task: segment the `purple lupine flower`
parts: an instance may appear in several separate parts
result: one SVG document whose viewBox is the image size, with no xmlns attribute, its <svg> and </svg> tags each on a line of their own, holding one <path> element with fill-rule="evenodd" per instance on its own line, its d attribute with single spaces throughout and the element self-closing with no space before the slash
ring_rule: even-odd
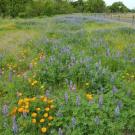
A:
<svg viewBox="0 0 135 135">
<path fill-rule="evenodd" d="M 74 128 L 76 125 L 76 118 L 74 117 L 72 117 L 72 127 Z"/>
<path fill-rule="evenodd" d="M 13 125 L 12 126 L 13 134 L 16 135 L 18 131 L 18 126 L 16 120 L 16 116 L 14 116 L 12 120 Z"/>
<path fill-rule="evenodd" d="M 101 60 L 99 60 L 98 63 L 99 66 L 101 66 Z"/>
<path fill-rule="evenodd" d="M 6 117 L 7 115 L 8 117 L 8 108 L 7 104 L 5 104 L 2 109 L 2 113 L 4 116 L 5 117 L 3 123 L 3 127 L 6 128 L 7 128 L 8 124 Z"/>
<path fill-rule="evenodd" d="M 103 94 L 104 90 L 104 89 L 101 85 L 100 90 Z"/>
<path fill-rule="evenodd" d="M 69 89 L 72 90 L 73 83 L 70 79 Z"/>
<path fill-rule="evenodd" d="M 64 98 L 67 105 L 68 102 L 68 95 L 67 91 L 64 95 Z"/>
<path fill-rule="evenodd" d="M 118 101 L 117 105 L 121 110 L 123 106 L 123 105 L 122 101 L 120 101 L 122 100 Z"/>
<path fill-rule="evenodd" d="M 65 79 L 66 84 L 68 85 L 69 82 L 68 79 Z"/>
<path fill-rule="evenodd" d="M 53 63 L 55 61 L 55 57 L 53 56 L 52 55 L 49 59 L 49 63 Z"/>
<path fill-rule="evenodd" d="M 103 95 L 100 95 L 99 98 L 98 102 L 99 108 L 102 108 L 103 102 Z"/>
<path fill-rule="evenodd" d="M 113 86 L 112 91 L 113 95 L 118 92 L 118 90 L 116 86 Z"/>
<path fill-rule="evenodd" d="M 99 125 L 100 124 L 100 120 L 98 116 L 96 116 L 94 120 L 96 125 Z"/>
<path fill-rule="evenodd" d="M 58 135 L 63 135 L 63 132 L 61 128 L 59 128 L 58 133 Z"/>
<path fill-rule="evenodd" d="M 46 90 L 45 95 L 47 97 L 51 96 L 50 95 L 50 91 L 48 90 Z"/>
<path fill-rule="evenodd" d="M 11 83 L 12 79 L 13 73 L 11 69 L 9 72 L 9 74 L 8 78 Z"/>
<path fill-rule="evenodd" d="M 76 85 L 74 84 L 72 88 L 73 91 L 76 91 Z"/>
<path fill-rule="evenodd" d="M 99 68 L 99 64 L 97 62 L 95 65 L 96 70 L 100 69 Z"/>
<path fill-rule="evenodd" d="M 59 110 L 56 114 L 57 117 L 63 117 L 63 115 Z"/>
<path fill-rule="evenodd" d="M 131 58 L 131 63 L 135 64 L 135 58 Z"/>
<path fill-rule="evenodd" d="M 106 51 L 106 56 L 109 57 L 110 55 L 110 49 L 108 47 Z"/>
<path fill-rule="evenodd" d="M 76 105 L 79 106 L 81 105 L 80 96 L 77 96 L 76 99 Z"/>
<path fill-rule="evenodd" d="M 8 114 L 8 108 L 7 104 L 5 104 L 2 109 L 2 112 L 4 116 L 7 116 Z"/>
<path fill-rule="evenodd" d="M 115 109 L 115 113 L 114 111 L 116 117 L 118 117 L 120 114 L 120 109 L 118 105 L 117 106 Z"/>
<path fill-rule="evenodd" d="M 112 75 L 110 81 L 112 83 L 114 83 L 115 79 L 115 77 L 116 76 Z"/>
<path fill-rule="evenodd" d="M 101 60 L 100 60 L 95 64 L 96 70 L 100 70 L 99 69 L 101 65 Z"/>
</svg>

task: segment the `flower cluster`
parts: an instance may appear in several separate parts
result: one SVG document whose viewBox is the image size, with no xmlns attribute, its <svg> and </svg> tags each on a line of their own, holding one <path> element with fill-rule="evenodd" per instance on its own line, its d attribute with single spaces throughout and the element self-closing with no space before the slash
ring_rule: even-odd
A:
<svg viewBox="0 0 135 135">
<path fill-rule="evenodd" d="M 35 86 L 39 83 L 38 82 L 37 80 L 33 78 L 29 78 L 28 81 L 31 86 Z"/>
<path fill-rule="evenodd" d="M 53 112 L 54 107 L 53 102 L 54 102 L 53 100 L 46 97 L 46 96 L 42 96 L 40 97 L 24 98 L 19 99 L 18 104 L 18 106 L 13 109 L 11 113 L 11 115 L 18 115 L 22 114 L 23 115 L 24 113 L 27 114 L 28 118 L 29 116 L 31 120 L 31 123 L 37 126 L 43 134 L 44 132 L 45 134 L 51 125 L 52 120 L 54 119 Z"/>
<path fill-rule="evenodd" d="M 17 64 L 14 64 L 10 63 L 12 64 L 7 64 L 6 67 L 10 70 L 14 71 L 14 73 L 17 67 Z"/>
</svg>

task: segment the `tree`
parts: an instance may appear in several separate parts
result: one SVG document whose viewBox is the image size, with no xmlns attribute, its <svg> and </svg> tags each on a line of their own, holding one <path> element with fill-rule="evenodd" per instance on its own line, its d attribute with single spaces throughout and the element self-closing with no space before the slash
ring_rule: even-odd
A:
<svg viewBox="0 0 135 135">
<path fill-rule="evenodd" d="M 130 10 L 121 2 L 115 2 L 109 7 L 111 12 L 122 12 L 120 13 L 128 12 Z"/>
<path fill-rule="evenodd" d="M 83 0 L 79 0 L 77 1 L 73 1 L 72 0 L 71 5 L 73 5 L 73 6 L 77 11 L 78 12 L 83 12 L 84 10 L 84 4 Z"/>
<path fill-rule="evenodd" d="M 74 11 L 73 6 L 70 4 L 71 3 L 66 0 L 55 0 L 55 8 L 54 6 L 55 10 L 55 14 L 61 14 L 72 13 Z"/>
<path fill-rule="evenodd" d="M 10 16 L 14 17 L 18 16 L 18 14 L 25 11 L 26 4 L 30 3 L 31 2 L 33 1 L 31 0 L 8 0 L 9 2 L 9 6 Z"/>
<path fill-rule="evenodd" d="M 0 15 L 4 17 L 5 16 L 9 15 L 9 0 L 0 0 Z"/>
<path fill-rule="evenodd" d="M 102 0 L 89 0 L 86 2 L 86 6 L 84 7 L 86 7 L 86 11 L 88 11 L 94 13 L 95 12 L 96 13 L 100 13 L 105 11 L 105 6 L 106 8 L 105 2 Z"/>
<path fill-rule="evenodd" d="M 135 13 L 135 9 L 131 9 L 133 10 L 130 10 L 130 12 Z"/>
</svg>

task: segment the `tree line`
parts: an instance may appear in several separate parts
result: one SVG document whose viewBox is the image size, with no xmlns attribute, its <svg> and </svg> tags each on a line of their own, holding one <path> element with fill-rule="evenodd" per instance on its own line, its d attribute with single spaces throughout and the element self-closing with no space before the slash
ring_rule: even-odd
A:
<svg viewBox="0 0 135 135">
<path fill-rule="evenodd" d="M 88 1 L 80 0 L 76 1 L 68 0 L 0 0 L 0 16 L 5 17 L 5 16 L 18 17 L 16 16 L 23 17 L 30 17 L 47 15 L 49 16 L 57 14 L 64 14 L 80 12 L 89 12 L 94 13 L 111 12 L 127 12 L 131 11 L 121 2 L 116 2 L 112 4 L 113 5 L 107 7 L 104 1 L 102 0 L 86 0 Z M 134 12 L 135 10 L 131 10 Z"/>
</svg>

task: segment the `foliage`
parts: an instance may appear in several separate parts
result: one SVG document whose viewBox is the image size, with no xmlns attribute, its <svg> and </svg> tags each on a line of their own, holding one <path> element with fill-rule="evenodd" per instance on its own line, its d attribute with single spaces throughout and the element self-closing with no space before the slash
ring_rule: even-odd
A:
<svg viewBox="0 0 135 135">
<path fill-rule="evenodd" d="M 89 12 L 96 13 L 101 13 L 105 11 L 105 2 L 102 0 L 93 0 L 95 1 L 92 0 L 88 0 L 86 3 L 86 9 L 85 10 Z"/>
<path fill-rule="evenodd" d="M 120 13 L 128 12 L 128 8 L 121 2 L 115 2 L 109 7 L 112 13 L 113 12 L 122 12 Z"/>
<path fill-rule="evenodd" d="M 108 7 L 106 7 L 105 2 L 102 0 L 91 0 L 85 1 L 81 0 L 75 1 L 55 0 L 4 0 L 0 0 L 0 14 L 1 16 L 5 16 L 18 17 L 16 16 L 23 17 L 28 17 L 41 16 L 45 15 L 49 16 L 57 14 L 65 14 L 77 12 L 86 12 L 97 13 L 101 13 L 110 10 L 112 12 L 127 12 L 128 10 L 128 8 L 121 2 L 115 2 L 112 6 Z M 107 8 L 108 10 L 106 10 Z"/>
<path fill-rule="evenodd" d="M 76 12 L 84 12 L 85 7 L 84 6 L 85 2 L 82 0 L 77 0 L 79 1 L 74 1 L 72 2 L 71 0 L 71 3 L 76 10 Z"/>
<path fill-rule="evenodd" d="M 1 0 L 0 1 L 0 14 L 1 16 L 5 16 L 9 15 L 9 5 L 8 0 L 3 0 L 5 1 Z"/>
<path fill-rule="evenodd" d="M 66 2 L 68 1 L 63 1 L 47 0 L 43 1 L 41 0 L 37 1 L 31 0 L 13 0 L 15 1 L 9 0 L 3 1 L 1 0 L 0 2 L 1 8 L 0 13 L 4 16 L 8 15 L 14 17 L 18 16 L 23 17 L 30 17 L 37 16 L 48 15 L 61 14 L 74 12 L 72 11 L 74 10 L 70 3 Z"/>
<path fill-rule="evenodd" d="M 3 16 L 7 16 L 16 17 L 18 16 L 23 18 L 24 17 L 30 17 L 41 16 L 45 15 L 50 16 L 58 14 L 67 14 L 77 12 L 88 12 L 95 13 L 112 12 L 126 12 L 131 11 L 121 2 L 116 2 L 114 3 L 110 6 L 106 7 L 106 5 L 104 1 L 102 0 L 86 0 L 88 1 L 80 0 L 75 1 L 59 0 L 4 0 L 0 0 L 0 15 Z"/>
<path fill-rule="evenodd" d="M 102 19 L 98 19 L 85 15 L 75 14 L 77 15 L 66 15 L 50 17 L 29 19 L 11 19 L 1 20 L 1 29 L 0 34 L 1 38 L 0 51 L 0 105 L 1 110 L 0 121 L 0 131 L 1 135 L 23 134 L 32 135 L 42 134 L 53 135 L 61 134 L 70 135 L 98 135 L 102 134 L 106 135 L 111 134 L 111 135 L 134 134 L 135 130 L 134 124 L 135 110 L 134 105 L 135 91 L 135 67 L 135 30 L 126 26 L 125 24 L 114 23 Z M 32 31 L 35 35 L 29 38 L 28 34 Z M 21 35 L 21 41 L 18 40 L 18 35 Z M 20 34 L 23 30 L 24 34 Z M 17 32 L 16 37 L 14 34 Z"/>
</svg>

